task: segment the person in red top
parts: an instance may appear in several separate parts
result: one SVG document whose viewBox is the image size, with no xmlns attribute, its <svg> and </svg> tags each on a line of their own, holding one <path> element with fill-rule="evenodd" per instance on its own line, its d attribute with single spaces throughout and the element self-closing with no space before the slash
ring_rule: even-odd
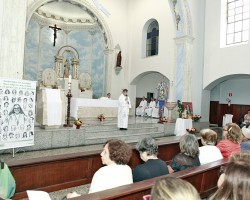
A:
<svg viewBox="0 0 250 200">
<path fill-rule="evenodd" d="M 223 157 L 226 158 L 230 157 L 229 156 L 240 152 L 240 145 L 242 134 L 240 127 L 237 124 L 233 123 L 227 123 L 223 130 L 223 134 L 225 138 L 225 139 L 220 141 L 217 145 L 217 146 L 221 152 Z"/>
</svg>

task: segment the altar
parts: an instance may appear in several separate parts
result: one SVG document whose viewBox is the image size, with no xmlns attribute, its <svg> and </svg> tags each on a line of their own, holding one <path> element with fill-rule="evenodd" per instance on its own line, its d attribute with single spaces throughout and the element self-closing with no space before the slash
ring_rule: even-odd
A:
<svg viewBox="0 0 250 200">
<path fill-rule="evenodd" d="M 181 136 L 187 133 L 186 129 L 189 129 L 193 127 L 192 124 L 192 119 L 187 119 L 177 118 L 175 126 L 175 132 L 174 132 L 176 136 Z"/>
<path fill-rule="evenodd" d="M 75 118 L 96 118 L 101 114 L 102 114 L 106 117 L 117 117 L 118 111 L 118 100 L 104 100 L 96 99 L 76 98 L 72 98 L 71 101 L 71 105 L 70 116 L 74 117 Z"/>
</svg>

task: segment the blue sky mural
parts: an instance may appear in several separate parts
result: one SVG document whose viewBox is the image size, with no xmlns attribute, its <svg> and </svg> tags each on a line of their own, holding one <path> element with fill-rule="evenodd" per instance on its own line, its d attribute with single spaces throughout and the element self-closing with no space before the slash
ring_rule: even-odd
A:
<svg viewBox="0 0 250 200">
<path fill-rule="evenodd" d="M 67 45 L 71 46 L 76 49 L 79 55 L 80 62 L 79 65 L 79 74 L 84 73 L 89 73 L 92 79 L 92 83 L 93 97 L 98 98 L 106 94 L 106 69 L 104 55 L 105 44 L 104 40 L 103 35 L 101 31 L 97 31 L 93 34 L 91 34 L 87 31 L 73 31 L 67 34 L 62 30 L 57 32 L 56 45 L 54 48 L 53 43 L 53 30 L 48 27 L 43 27 L 40 31 L 40 27 L 35 20 L 31 19 L 28 27 L 28 31 L 26 35 L 25 53 L 24 70 L 24 79 L 29 80 L 40 80 L 43 69 L 50 68 L 54 69 L 55 63 L 55 57 L 57 54 L 59 49 L 64 46 Z M 69 59 L 73 56 L 70 54 L 65 54 L 64 56 Z M 40 38 L 38 37 L 40 32 Z"/>
</svg>

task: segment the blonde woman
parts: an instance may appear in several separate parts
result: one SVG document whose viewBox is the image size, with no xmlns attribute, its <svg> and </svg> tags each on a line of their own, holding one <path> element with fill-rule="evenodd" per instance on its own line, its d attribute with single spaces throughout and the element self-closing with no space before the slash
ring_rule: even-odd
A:
<svg viewBox="0 0 250 200">
<path fill-rule="evenodd" d="M 196 189 L 188 182 L 184 180 L 177 178 L 171 177 L 167 177 L 162 179 L 156 181 L 156 182 L 151 191 L 151 200 L 160 200 L 164 199 L 171 200 L 200 200 L 200 197 Z"/>
<path fill-rule="evenodd" d="M 237 154 L 229 158 L 229 162 L 226 166 L 224 172 L 220 177 L 218 183 L 218 189 L 216 193 L 209 199 L 212 200 L 249 200 L 250 198 L 250 189 L 249 191 L 250 185 L 250 153 L 248 152 L 243 152 L 238 154 Z"/>
<path fill-rule="evenodd" d="M 200 131 L 200 132 L 202 147 L 199 147 L 200 152 L 199 157 L 199 158 L 201 165 L 218 160 L 222 159 L 223 157 L 220 151 L 215 145 L 217 141 L 217 133 L 214 131 L 210 129 L 204 129 Z"/>
<path fill-rule="evenodd" d="M 217 145 L 217 146 L 220 150 L 224 158 L 228 158 L 230 155 L 235 154 L 240 152 L 240 144 L 242 136 L 242 133 L 240 128 L 237 124 L 233 123 L 229 123 L 224 127 L 223 132 L 223 134 L 225 138 L 225 139 L 220 141 Z"/>
</svg>

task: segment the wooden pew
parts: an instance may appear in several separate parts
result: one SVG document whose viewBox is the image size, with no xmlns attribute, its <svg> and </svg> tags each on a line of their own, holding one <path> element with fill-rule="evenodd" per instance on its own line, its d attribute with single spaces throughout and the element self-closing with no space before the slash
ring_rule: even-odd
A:
<svg viewBox="0 0 250 200">
<path fill-rule="evenodd" d="M 13 199 L 18 199 L 22 198 L 27 197 L 26 190 L 42 190 L 47 192 L 51 192 L 81 185 L 90 183 L 94 174 L 102 165 L 100 157 L 101 150 L 97 150 L 99 151 L 94 151 L 68 154 L 53 156 L 38 158 L 22 160 L 12 161 L 6 162 L 8 165 L 16 181 L 16 193 Z M 173 157 L 175 155 L 180 152 L 179 145 L 179 141 L 180 137 L 169 137 L 172 141 L 158 143 L 159 157 L 160 158 L 168 163 Z M 132 169 L 133 168 L 142 162 L 138 153 L 134 148 L 129 165 Z"/>
<path fill-rule="evenodd" d="M 159 177 L 154 178 L 139 182 L 107 190 L 90 194 L 84 195 L 77 197 L 71 199 L 74 200 L 101 200 L 99 199 L 106 200 L 118 199 L 121 200 L 141 200 L 143 195 L 150 194 L 151 189 L 157 179 L 169 176 L 174 177 L 181 178 L 191 183 L 197 190 L 202 198 L 207 197 L 213 193 L 217 190 L 217 182 L 219 175 L 220 167 L 224 165 L 228 162 L 226 158 L 221 160 L 217 161 L 197 167 L 195 167 L 185 170 L 171 174 Z"/>
</svg>

